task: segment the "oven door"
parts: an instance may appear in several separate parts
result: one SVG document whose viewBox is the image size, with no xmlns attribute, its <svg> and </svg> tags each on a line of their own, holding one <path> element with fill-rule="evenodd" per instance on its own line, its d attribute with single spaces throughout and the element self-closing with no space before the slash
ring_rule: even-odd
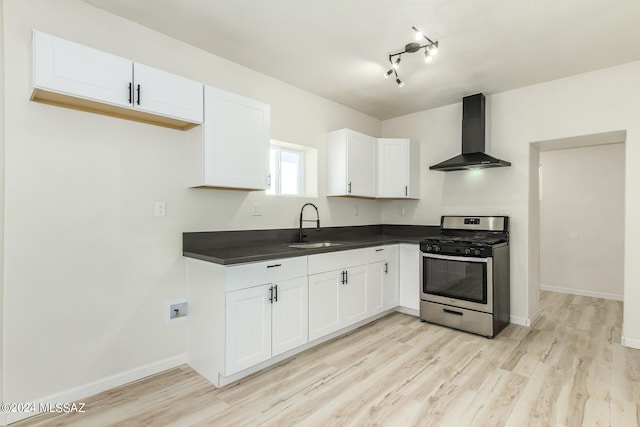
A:
<svg viewBox="0 0 640 427">
<path fill-rule="evenodd" d="M 422 253 L 422 261 L 420 267 L 421 300 L 429 301 L 489 313 L 493 313 L 493 257 L 481 258 L 465 257 L 426 253 Z"/>
</svg>

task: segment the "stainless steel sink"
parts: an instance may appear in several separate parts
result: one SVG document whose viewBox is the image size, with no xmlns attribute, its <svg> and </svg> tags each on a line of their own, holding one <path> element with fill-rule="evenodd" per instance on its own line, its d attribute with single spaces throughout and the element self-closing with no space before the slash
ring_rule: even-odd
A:
<svg viewBox="0 0 640 427">
<path fill-rule="evenodd" d="M 291 248 L 309 249 L 316 248 L 323 248 L 343 245 L 345 243 L 335 242 L 305 242 L 301 243 L 295 243 L 287 245 Z"/>
</svg>

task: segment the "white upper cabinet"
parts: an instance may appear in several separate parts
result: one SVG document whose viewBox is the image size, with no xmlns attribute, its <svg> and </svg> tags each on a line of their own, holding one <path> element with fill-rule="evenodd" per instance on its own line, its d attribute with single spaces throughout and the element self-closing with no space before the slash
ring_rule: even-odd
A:
<svg viewBox="0 0 640 427">
<path fill-rule="evenodd" d="M 192 187 L 211 187 L 235 189 L 264 190 L 268 188 L 269 180 L 270 114 L 270 105 L 246 97 L 211 87 L 205 85 L 205 114 L 202 134 L 192 130 L 193 136 L 189 141 L 187 186 Z"/>
<path fill-rule="evenodd" d="M 342 129 L 328 133 L 327 171 L 327 196 L 346 196 L 375 198 L 377 182 L 377 160 L 376 138 L 348 129 Z"/>
<path fill-rule="evenodd" d="M 419 187 L 420 177 L 420 172 L 419 167 L 420 157 L 419 146 L 417 142 L 413 142 L 408 139 L 400 138 L 378 138 L 378 192 L 377 196 L 380 198 L 405 198 L 418 199 L 420 191 Z"/>
<path fill-rule="evenodd" d="M 33 85 L 38 90 L 51 90 L 59 93 L 121 106 L 131 107 L 130 94 L 130 85 L 132 85 L 133 61 L 39 32 L 33 32 L 34 66 Z"/>
<path fill-rule="evenodd" d="M 178 129 L 188 129 L 203 122 L 203 84 L 137 63 L 127 59 L 46 34 L 33 31 L 33 93 L 31 99 L 35 101 L 153 124 Z"/>
<path fill-rule="evenodd" d="M 135 102 L 134 108 L 149 112 L 183 119 L 196 123 L 203 123 L 203 84 L 157 69 L 138 63 L 134 63 L 134 85 L 133 89 Z"/>
</svg>

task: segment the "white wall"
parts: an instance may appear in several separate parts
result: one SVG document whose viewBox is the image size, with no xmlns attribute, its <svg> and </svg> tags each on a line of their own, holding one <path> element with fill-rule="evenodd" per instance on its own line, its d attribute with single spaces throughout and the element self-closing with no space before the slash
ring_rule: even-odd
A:
<svg viewBox="0 0 640 427">
<path fill-rule="evenodd" d="M 536 243 L 529 247 L 529 233 L 536 230 L 529 221 L 537 218 L 537 208 L 530 212 L 530 146 L 532 142 L 581 135 L 621 130 L 627 130 L 625 186 L 625 261 L 624 274 L 625 316 L 623 334 L 628 345 L 640 346 L 640 288 L 633 284 L 640 282 L 640 264 L 632 260 L 640 258 L 640 249 L 629 242 L 640 237 L 640 225 L 632 219 L 640 217 L 640 170 L 631 166 L 640 162 L 640 99 L 636 95 L 640 89 L 640 61 L 502 93 L 487 97 L 488 123 L 491 145 L 489 153 L 513 163 L 511 167 L 478 171 L 440 172 L 429 171 L 428 166 L 457 154 L 460 149 L 460 137 L 461 103 L 384 121 L 382 127 L 382 136 L 410 137 L 421 142 L 422 170 L 422 198 L 412 208 L 411 216 L 399 217 L 397 211 L 397 202 L 387 203 L 383 209 L 383 221 L 405 223 L 433 223 L 439 214 L 462 213 L 499 214 L 502 207 L 511 211 L 511 309 L 516 321 L 526 321 L 535 315 L 538 309 L 537 295 L 539 284 L 536 271 L 529 266 L 530 259 L 535 260 Z"/>
<path fill-rule="evenodd" d="M 554 290 L 622 300 L 624 267 L 624 143 L 543 152 L 539 154 L 542 168 L 542 198 L 540 202 L 540 282 L 542 287 Z"/>
<path fill-rule="evenodd" d="M 4 355 L 4 323 L 3 319 L 4 295 L 4 210 L 0 208 L 0 402 L 6 402 L 4 399 L 4 381 L 3 377 Z M 4 206 L 4 101 L 0 105 L 0 207 Z M 4 99 L 4 34 L 3 17 L 4 11 L 3 4 L 4 0 L 0 0 L 0 99 Z"/>
<path fill-rule="evenodd" d="M 271 104 L 272 138 L 311 146 L 319 149 L 319 194 L 324 195 L 325 133 L 346 126 L 378 137 L 380 121 L 99 10 L 79 0 L 8 0 L 4 2 L 5 113 L 5 168 L 4 314 L 4 402 L 31 402 L 124 373 L 134 374 L 141 367 L 153 368 L 180 360 L 186 345 L 185 323 L 165 325 L 165 302 L 186 296 L 185 264 L 180 252 L 183 231 L 295 227 L 300 206 L 311 199 L 270 197 L 257 193 L 184 188 L 182 163 L 184 136 L 183 132 L 30 102 L 31 32 L 34 28 Z M 381 214 L 375 201 L 319 198 L 313 201 L 318 205 L 323 226 L 380 223 Z M 167 217 L 153 217 L 154 200 L 167 202 Z M 264 216 L 250 217 L 250 204 L 256 200 L 264 204 Z M 359 204 L 359 216 L 353 217 L 352 204 Z"/>
</svg>

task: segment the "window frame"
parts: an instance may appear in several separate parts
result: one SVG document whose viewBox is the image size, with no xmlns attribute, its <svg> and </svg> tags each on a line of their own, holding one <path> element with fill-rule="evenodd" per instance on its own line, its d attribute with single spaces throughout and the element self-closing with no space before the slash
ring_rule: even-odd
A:
<svg viewBox="0 0 640 427">
<path fill-rule="evenodd" d="M 265 194 L 283 196 L 304 196 L 304 175 L 305 152 L 303 151 L 281 146 L 272 142 L 270 145 L 270 149 L 269 153 L 270 157 L 270 185 Z M 282 152 L 294 154 L 298 157 L 298 165 L 296 173 L 298 193 L 282 193 Z M 274 165 L 275 170 L 271 170 L 271 159 L 275 154 Z"/>
</svg>

